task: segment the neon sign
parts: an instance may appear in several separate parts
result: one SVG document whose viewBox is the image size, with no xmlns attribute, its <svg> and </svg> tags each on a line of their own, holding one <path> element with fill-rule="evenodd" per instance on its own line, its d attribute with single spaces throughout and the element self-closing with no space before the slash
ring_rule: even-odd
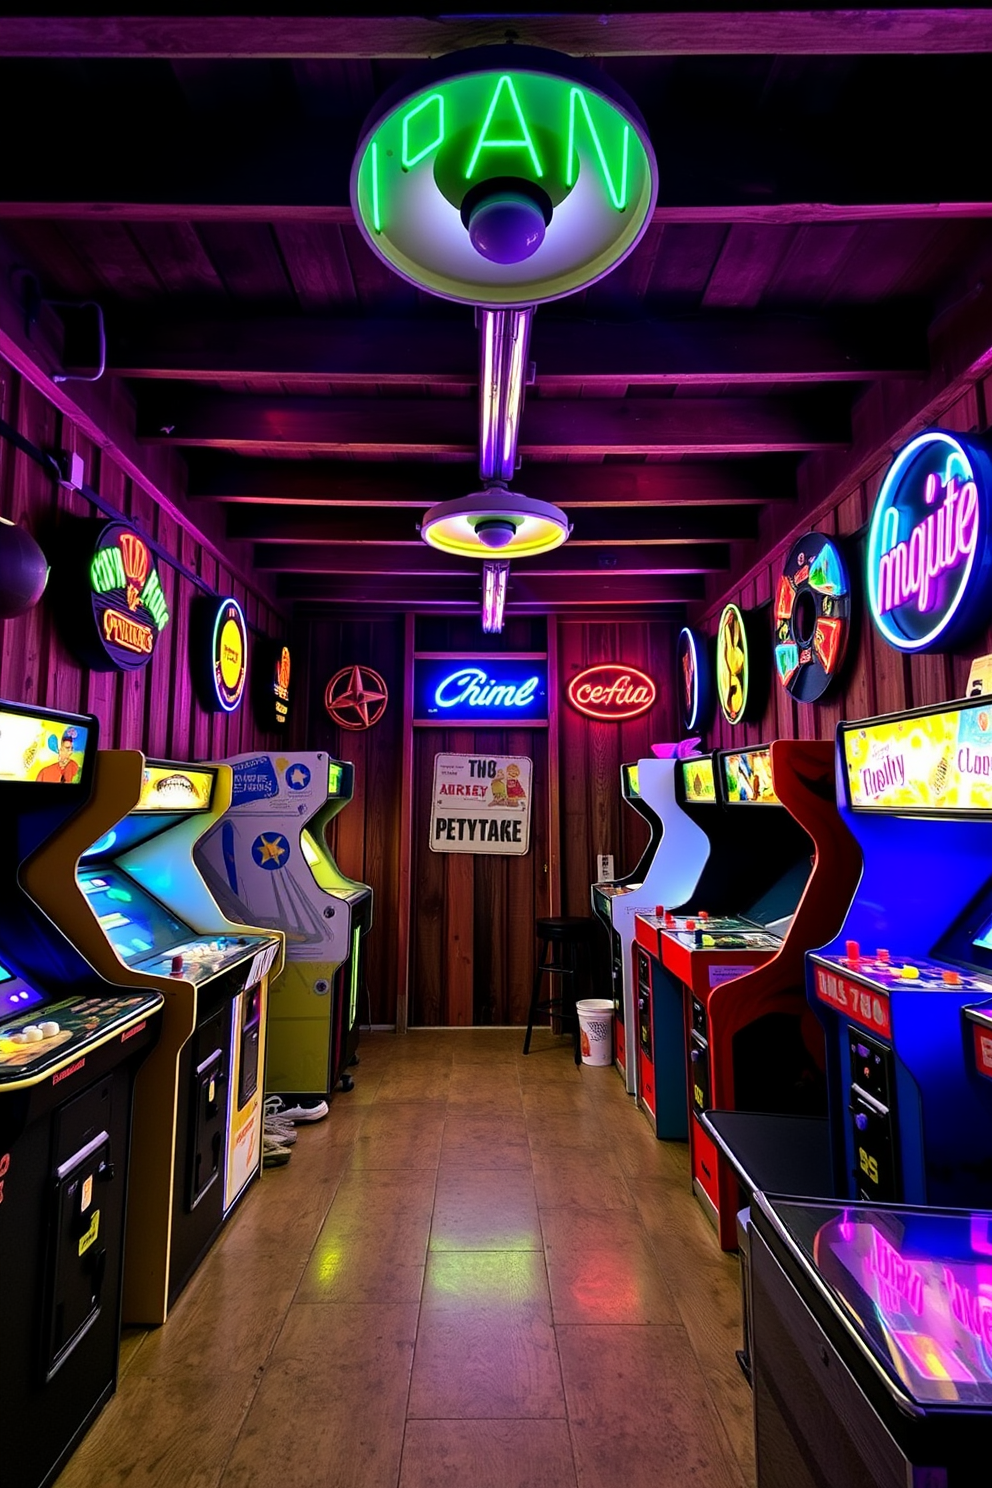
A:
<svg viewBox="0 0 992 1488">
<path fill-rule="evenodd" d="M 654 681 L 641 670 L 616 663 L 608 663 L 589 667 L 572 679 L 567 688 L 568 699 L 581 714 L 600 721 L 617 722 L 628 720 L 647 712 L 656 700 L 657 690 Z"/>
<path fill-rule="evenodd" d="M 544 656 L 503 656 L 476 658 L 440 656 L 414 658 L 414 721 L 449 726 L 458 723 L 473 725 L 497 722 L 527 726 L 547 722 L 547 665 Z"/>
<path fill-rule="evenodd" d="M 992 552 L 989 517 L 989 487 L 992 470 L 987 453 L 972 440 L 941 430 L 931 430 L 906 445 L 895 457 L 877 497 L 870 522 L 867 552 L 867 587 L 869 607 L 875 625 L 888 643 L 903 652 L 921 652 L 951 645 L 987 616 Z"/>
<path fill-rule="evenodd" d="M 233 712 L 241 705 L 247 676 L 248 658 L 248 638 L 246 621 L 239 603 L 232 597 L 204 597 L 195 601 L 194 619 L 190 633 L 192 667 L 202 705 L 209 711 Z"/>
<path fill-rule="evenodd" d="M 608 78 L 573 57 L 515 46 L 481 48 L 428 63 L 384 98 L 365 122 L 352 170 L 351 197 L 355 219 L 373 250 L 403 277 L 444 297 L 494 306 L 534 304 L 571 293 L 601 277 L 633 249 L 649 222 L 657 192 L 657 165 L 644 122 L 631 100 Z M 497 250 L 481 223 L 490 211 L 513 225 Z"/>
<path fill-rule="evenodd" d="M 291 654 L 289 646 L 277 641 L 262 639 L 253 647 L 252 672 L 252 690 L 256 720 L 262 729 L 281 729 L 287 724 L 291 703 Z"/>
<path fill-rule="evenodd" d="M 169 612 L 149 546 L 136 532 L 124 524 L 113 522 L 102 525 L 89 563 L 89 584 L 98 651 L 88 648 L 87 658 L 96 669 L 136 670 L 146 665 L 153 655 L 158 638 L 169 619 Z"/>
<path fill-rule="evenodd" d="M 707 726 L 712 706 L 712 674 L 706 637 L 685 626 L 679 634 L 676 653 L 677 688 L 679 696 L 683 727 L 688 733 Z"/>
<path fill-rule="evenodd" d="M 843 663 L 850 625 L 850 585 L 846 565 L 837 544 L 820 532 L 809 532 L 792 546 L 780 575 L 774 615 L 775 631 L 774 657 L 779 681 L 796 701 L 811 703 L 824 694 Z"/>
<path fill-rule="evenodd" d="M 743 614 L 736 604 L 728 604 L 722 612 L 717 633 L 717 693 L 721 710 L 729 723 L 735 726 L 743 720 L 748 705 L 749 679 L 749 660 L 747 635 Z"/>
</svg>

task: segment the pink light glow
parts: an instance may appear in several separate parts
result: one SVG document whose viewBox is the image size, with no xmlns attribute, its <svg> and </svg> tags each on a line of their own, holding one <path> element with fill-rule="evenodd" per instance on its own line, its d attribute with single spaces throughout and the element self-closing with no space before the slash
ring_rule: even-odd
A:
<svg viewBox="0 0 992 1488">
<path fill-rule="evenodd" d="M 927 475 L 924 496 L 927 504 L 933 506 L 939 495 L 943 501 L 914 527 L 908 539 L 891 543 L 878 560 L 878 610 L 885 614 L 915 598 L 919 612 L 926 612 L 936 601 L 935 581 L 944 573 L 973 558 L 977 546 L 979 531 L 978 517 L 979 509 L 977 484 L 970 480 L 960 484 L 953 474 L 945 481 L 934 472 Z M 884 514 L 883 546 L 890 516 L 893 530 L 899 518 L 893 507 Z"/>
</svg>

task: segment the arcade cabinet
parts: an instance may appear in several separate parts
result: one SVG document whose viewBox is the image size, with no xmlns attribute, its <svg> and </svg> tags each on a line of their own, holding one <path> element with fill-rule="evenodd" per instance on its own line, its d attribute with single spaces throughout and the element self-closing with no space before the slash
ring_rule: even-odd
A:
<svg viewBox="0 0 992 1488">
<path fill-rule="evenodd" d="M 852 899 L 860 870 L 860 855 L 840 819 L 833 790 L 833 746 L 827 741 L 777 741 L 770 746 L 718 753 L 716 767 L 725 825 L 734 827 L 734 850 L 726 839 L 714 850 L 688 913 L 668 913 L 638 928 L 669 977 L 682 987 L 690 1103 L 689 1140 L 693 1188 L 717 1229 L 722 1249 L 737 1248 L 738 1175 L 701 1118 L 708 1109 L 809 1117 L 826 1116 L 826 1085 L 822 1036 L 805 998 L 805 952 L 835 933 Z"/>
<path fill-rule="evenodd" d="M 218 902 L 232 920 L 248 920 L 286 933 L 286 965 L 270 990 L 266 1089 L 289 1098 L 330 1097 L 337 1086 L 353 1088 L 348 1068 L 358 1063 L 359 994 L 364 982 L 365 940 L 372 921 L 372 890 L 340 872 L 327 842 L 332 821 L 354 796 L 354 766 L 316 751 L 283 756 L 247 754 L 228 761 L 233 771 L 233 802 L 224 817 L 196 844 L 195 861 Z"/>
<path fill-rule="evenodd" d="M 75 858 L 64 842 L 65 827 L 87 802 L 97 817 L 111 818 L 93 775 L 99 732 L 96 718 L 1 702 L 0 707 L 0 796 L 8 841 L 0 902 L 0 1253 L 4 1286 L 3 1321 L 0 1333 L 0 1388 L 5 1424 L 0 1473 L 4 1488 L 40 1488 L 54 1479 L 116 1386 L 121 1315 L 121 1283 L 135 1077 L 155 1044 L 162 1020 L 163 994 L 149 985 L 115 986 L 93 969 L 22 883 L 22 869 L 40 854 L 49 863 L 57 898 L 80 898 L 74 879 Z"/>
<path fill-rule="evenodd" d="M 162 1038 L 137 1081 L 134 1120 L 135 1179 L 128 1208 L 123 1306 L 126 1323 L 161 1324 L 231 1211 L 261 1169 L 265 1031 L 268 978 L 282 967 L 283 939 L 279 933 L 231 922 L 219 909 L 192 862 L 193 843 L 222 816 L 230 802 L 231 774 L 229 768 L 147 760 L 139 751 L 105 751 L 96 760 L 97 787 L 115 810 L 99 819 L 84 809 L 72 822 L 71 837 L 81 893 L 61 922 L 80 950 L 101 973 L 123 985 L 152 987 L 166 998 Z M 36 858 L 28 887 L 53 917 L 59 907 L 42 861 Z"/>
<path fill-rule="evenodd" d="M 681 902 L 691 893 L 706 860 L 708 844 L 704 833 L 681 807 L 674 792 L 679 760 L 652 758 L 621 766 L 621 796 L 649 823 L 650 839 L 636 867 L 626 876 L 591 886 L 592 908 L 609 933 L 612 994 L 614 1005 L 614 1060 L 630 1094 L 637 1095 L 639 1074 L 639 1021 L 635 1014 L 635 972 L 632 954 L 636 912 L 663 903 Z"/>
<path fill-rule="evenodd" d="M 752 1210 L 753 1352 L 756 1477 L 758 1488 L 904 1488 L 971 1488 L 988 1480 L 988 1446 L 992 1438 L 992 1358 L 989 1347 L 990 1290 L 992 1286 L 992 1213 L 774 1197 L 758 1193 Z"/>
<path fill-rule="evenodd" d="M 992 1206 L 992 1134 L 984 1081 L 974 1076 L 974 1043 L 969 1053 L 962 1014 L 992 994 L 992 699 L 987 697 L 839 726 L 837 756 L 841 810 L 864 855 L 864 873 L 847 917 L 835 938 L 809 957 L 809 999 L 825 1033 L 835 1195 L 912 1205 Z"/>
</svg>

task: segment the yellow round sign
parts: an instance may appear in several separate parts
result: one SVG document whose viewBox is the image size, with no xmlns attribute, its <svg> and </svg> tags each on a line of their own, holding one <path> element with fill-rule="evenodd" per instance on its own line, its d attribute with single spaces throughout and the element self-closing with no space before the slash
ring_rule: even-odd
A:
<svg viewBox="0 0 992 1488">
<path fill-rule="evenodd" d="M 237 687 L 243 671 L 244 661 L 244 651 L 242 634 L 235 620 L 228 618 L 223 627 L 220 639 L 219 656 L 222 680 L 227 690 L 234 691 Z"/>
</svg>

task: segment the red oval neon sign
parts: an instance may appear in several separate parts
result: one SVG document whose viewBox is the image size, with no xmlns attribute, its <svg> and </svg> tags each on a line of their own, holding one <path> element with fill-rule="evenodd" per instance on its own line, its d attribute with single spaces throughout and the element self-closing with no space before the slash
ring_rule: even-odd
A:
<svg viewBox="0 0 992 1488">
<path fill-rule="evenodd" d="M 593 666 L 581 672 L 569 683 L 567 691 L 568 699 L 577 710 L 589 717 L 604 721 L 625 721 L 646 712 L 655 702 L 657 690 L 653 681 L 648 675 L 636 668 L 610 663 Z"/>
</svg>

